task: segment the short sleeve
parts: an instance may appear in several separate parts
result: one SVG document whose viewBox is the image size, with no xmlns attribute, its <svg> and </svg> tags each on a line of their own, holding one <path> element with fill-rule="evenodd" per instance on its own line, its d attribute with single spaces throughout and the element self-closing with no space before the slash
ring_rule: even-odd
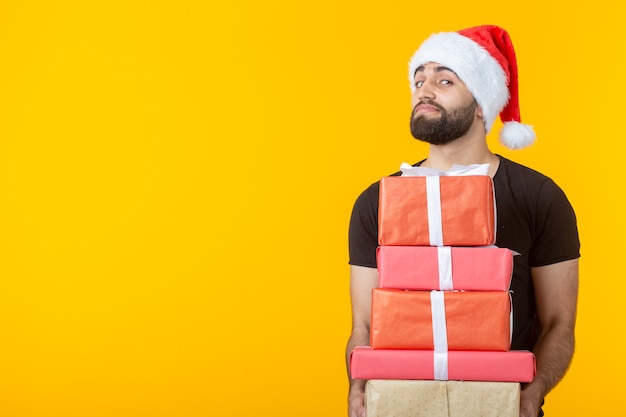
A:
<svg viewBox="0 0 626 417">
<path fill-rule="evenodd" d="M 349 226 L 349 264 L 354 265 L 377 268 L 376 256 L 376 252 L 378 245 L 378 205 L 379 183 L 374 183 L 359 195 L 355 203 L 352 211 Z"/>
<path fill-rule="evenodd" d="M 574 210 L 562 189 L 551 180 L 547 179 L 542 186 L 537 199 L 537 223 L 535 229 L 535 244 L 529 260 L 532 267 L 543 266 L 580 257 L 580 244 L 576 216 Z"/>
</svg>

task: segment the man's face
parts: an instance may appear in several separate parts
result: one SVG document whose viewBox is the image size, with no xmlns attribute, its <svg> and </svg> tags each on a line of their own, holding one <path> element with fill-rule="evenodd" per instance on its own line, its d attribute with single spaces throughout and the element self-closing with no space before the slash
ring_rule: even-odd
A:
<svg viewBox="0 0 626 417">
<path fill-rule="evenodd" d="M 475 121 L 483 122 L 476 102 L 464 83 L 459 79 L 453 71 L 436 63 L 429 63 L 418 68 L 415 75 L 415 91 L 412 97 L 412 103 L 413 107 L 411 115 L 410 128 L 412 135 L 417 139 L 435 145 L 443 145 L 451 142 L 466 134 Z"/>
</svg>

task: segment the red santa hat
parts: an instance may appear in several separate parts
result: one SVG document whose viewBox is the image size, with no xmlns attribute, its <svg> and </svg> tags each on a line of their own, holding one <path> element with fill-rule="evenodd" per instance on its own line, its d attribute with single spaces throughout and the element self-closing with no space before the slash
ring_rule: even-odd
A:
<svg viewBox="0 0 626 417">
<path fill-rule="evenodd" d="M 430 62 L 434 62 L 450 68 L 465 84 L 482 110 L 486 131 L 489 132 L 498 114 L 504 125 L 500 133 L 500 141 L 509 149 L 520 149 L 531 145 L 535 139 L 535 134 L 531 126 L 521 123 L 518 92 L 518 74 L 514 49 L 508 33 L 498 26 L 486 25 L 466 29 L 456 32 L 443 32 L 434 34 L 424 41 L 409 62 L 409 75 L 411 90 L 415 90 L 414 78 L 416 69 L 420 66 Z"/>
</svg>

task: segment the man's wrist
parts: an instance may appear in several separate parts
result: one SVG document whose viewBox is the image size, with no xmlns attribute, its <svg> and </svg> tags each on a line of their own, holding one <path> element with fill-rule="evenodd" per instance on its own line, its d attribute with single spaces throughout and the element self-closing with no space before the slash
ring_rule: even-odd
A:
<svg viewBox="0 0 626 417">
<path fill-rule="evenodd" d="M 354 379 L 350 381 L 350 396 L 355 395 L 357 395 L 364 392 L 365 391 L 365 387 L 366 381 L 361 379 Z"/>
</svg>

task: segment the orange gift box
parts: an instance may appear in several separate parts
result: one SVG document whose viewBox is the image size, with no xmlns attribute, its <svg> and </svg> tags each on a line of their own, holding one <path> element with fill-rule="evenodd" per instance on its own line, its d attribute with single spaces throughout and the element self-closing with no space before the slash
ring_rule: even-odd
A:
<svg viewBox="0 0 626 417">
<path fill-rule="evenodd" d="M 531 382 L 535 375 L 535 356 L 531 351 L 512 350 L 507 352 L 485 351 L 449 351 L 446 355 L 447 377 L 436 379 L 475 381 L 502 382 Z M 353 379 L 366 379 L 435 380 L 435 352 L 431 350 L 403 350 L 375 349 L 365 346 L 358 346 L 353 349 L 350 355 L 350 374 Z"/>
<path fill-rule="evenodd" d="M 489 247 L 442 247 L 420 246 L 379 246 L 377 253 L 378 274 L 380 287 L 414 290 L 460 290 L 483 291 L 507 291 L 510 287 L 513 268 L 513 252 L 507 248 Z"/>
<path fill-rule="evenodd" d="M 379 205 L 379 226 L 378 239 L 380 245 L 435 246 L 487 246 L 495 243 L 495 202 L 492 178 L 485 175 L 472 175 L 468 176 L 394 176 L 382 178 L 380 182 Z M 434 180 L 439 183 L 435 190 L 429 185 Z"/>
<path fill-rule="evenodd" d="M 443 336 L 445 350 L 505 351 L 510 350 L 511 336 L 511 298 L 509 293 L 504 291 L 406 291 L 394 289 L 374 288 L 372 293 L 370 342 L 373 349 L 434 349 L 440 345 Z M 441 321 L 443 315 L 445 319 Z"/>
</svg>

